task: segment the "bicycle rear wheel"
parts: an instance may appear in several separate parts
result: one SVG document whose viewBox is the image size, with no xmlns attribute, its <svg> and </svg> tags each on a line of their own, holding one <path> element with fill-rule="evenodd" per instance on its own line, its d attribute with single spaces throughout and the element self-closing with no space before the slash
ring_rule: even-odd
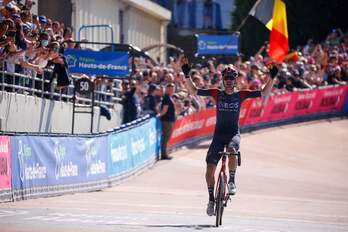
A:
<svg viewBox="0 0 348 232">
<path fill-rule="evenodd" d="M 223 175 L 221 172 L 218 178 L 216 195 L 215 200 L 216 198 L 216 206 L 215 210 L 216 214 L 216 227 L 218 227 L 220 225 L 222 225 L 222 218 L 224 206 L 224 187 L 225 185 Z"/>
</svg>

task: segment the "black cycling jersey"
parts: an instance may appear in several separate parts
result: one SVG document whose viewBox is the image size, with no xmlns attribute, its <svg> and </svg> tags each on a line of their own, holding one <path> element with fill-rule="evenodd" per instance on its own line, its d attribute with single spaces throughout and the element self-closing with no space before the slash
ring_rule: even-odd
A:
<svg viewBox="0 0 348 232">
<path fill-rule="evenodd" d="M 248 98 L 256 98 L 261 96 L 261 91 L 251 91 L 249 90 L 236 92 L 231 94 L 227 94 L 223 91 L 216 89 L 209 89 L 205 90 L 203 89 L 199 89 L 197 94 L 203 96 L 211 96 L 215 99 L 216 103 L 216 119 L 215 134 L 219 134 L 221 136 L 225 136 L 229 137 L 239 132 L 239 116 L 241 105 L 244 100 Z"/>
</svg>

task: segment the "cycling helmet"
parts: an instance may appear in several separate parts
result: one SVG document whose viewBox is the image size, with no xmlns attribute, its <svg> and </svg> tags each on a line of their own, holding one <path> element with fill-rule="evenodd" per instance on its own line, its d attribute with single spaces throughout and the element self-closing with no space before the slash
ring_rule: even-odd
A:
<svg viewBox="0 0 348 232">
<path fill-rule="evenodd" d="M 228 77 L 232 78 L 233 79 L 237 78 L 238 74 L 238 71 L 233 67 L 229 67 L 225 68 L 222 72 L 222 74 L 223 78 Z"/>
</svg>

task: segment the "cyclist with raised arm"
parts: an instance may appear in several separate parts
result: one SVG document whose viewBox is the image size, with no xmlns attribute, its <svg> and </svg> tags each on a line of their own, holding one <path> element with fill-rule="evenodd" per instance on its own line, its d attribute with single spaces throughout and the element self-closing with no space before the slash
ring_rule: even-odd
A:
<svg viewBox="0 0 348 232">
<path fill-rule="evenodd" d="M 225 68 L 222 73 L 224 90 L 214 89 L 200 89 L 195 86 L 191 79 L 189 74 L 191 69 L 189 64 L 187 58 L 182 58 L 182 70 L 185 75 L 185 86 L 191 94 L 196 94 L 202 96 L 210 96 L 214 98 L 216 103 L 216 124 L 213 139 L 207 153 L 206 160 L 207 164 L 206 173 L 206 180 L 209 196 L 209 201 L 207 207 L 207 214 L 210 216 L 214 215 L 215 209 L 214 191 L 215 179 L 214 175 L 218 163 L 221 158 L 219 152 L 223 151 L 225 147 L 227 147 L 227 151 L 233 154 L 237 154 L 239 150 L 240 141 L 239 120 L 240 107 L 243 101 L 248 98 L 266 97 L 270 94 L 273 84 L 273 78 L 277 75 L 278 71 L 277 67 L 273 66 L 270 70 L 270 74 L 266 83 L 261 90 L 251 91 L 237 91 L 237 83 L 238 71 L 232 66 Z M 237 160 L 235 155 L 229 157 L 228 165 L 229 169 L 229 175 L 228 190 L 230 195 L 234 195 L 236 193 L 235 176 L 237 165 Z"/>
</svg>

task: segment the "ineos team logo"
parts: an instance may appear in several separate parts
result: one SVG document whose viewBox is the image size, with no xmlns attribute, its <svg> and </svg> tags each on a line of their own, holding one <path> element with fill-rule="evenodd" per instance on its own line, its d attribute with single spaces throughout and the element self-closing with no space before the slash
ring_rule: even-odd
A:
<svg viewBox="0 0 348 232">
<path fill-rule="evenodd" d="M 219 101 L 218 106 L 219 111 L 229 111 L 238 112 L 239 108 L 239 102 L 234 102 L 230 103 L 224 102 L 226 103 L 220 102 Z"/>
</svg>

